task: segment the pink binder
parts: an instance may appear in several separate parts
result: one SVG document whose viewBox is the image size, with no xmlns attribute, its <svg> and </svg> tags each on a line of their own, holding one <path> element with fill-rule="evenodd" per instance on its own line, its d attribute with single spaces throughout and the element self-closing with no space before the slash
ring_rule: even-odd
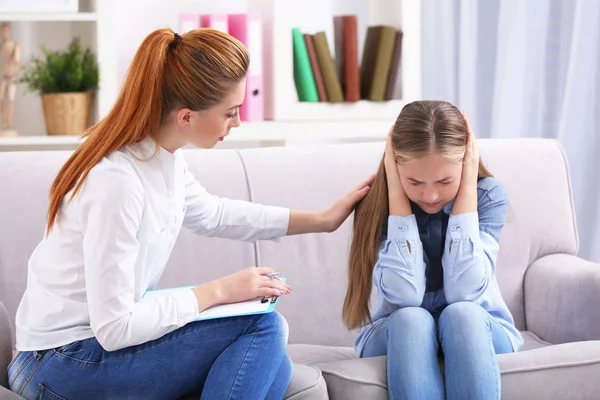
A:
<svg viewBox="0 0 600 400">
<path fill-rule="evenodd" d="M 243 43 L 248 49 L 250 56 L 250 64 L 248 73 L 246 77 L 246 87 L 245 98 L 240 110 L 240 119 L 246 121 L 264 121 L 263 61 L 262 24 L 260 14 L 249 13 L 247 14 L 231 14 L 228 16 L 229 26 L 229 33 Z"/>
<path fill-rule="evenodd" d="M 185 14 L 180 14 L 179 19 L 179 31 L 178 33 L 182 34 L 187 32 L 193 30 L 200 28 L 200 15 L 193 13 L 183 13 Z"/>
<path fill-rule="evenodd" d="M 229 34 L 228 23 L 228 19 L 226 14 L 207 14 L 200 17 L 200 21 L 201 27 L 206 28 L 213 28 Z"/>
</svg>

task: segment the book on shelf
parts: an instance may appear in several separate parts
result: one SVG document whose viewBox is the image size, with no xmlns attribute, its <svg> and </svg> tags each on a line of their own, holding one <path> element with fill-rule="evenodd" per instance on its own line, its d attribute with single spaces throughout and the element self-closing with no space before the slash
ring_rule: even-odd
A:
<svg viewBox="0 0 600 400">
<path fill-rule="evenodd" d="M 362 58 L 359 64 L 358 47 L 358 23 L 356 15 L 335 15 L 333 19 L 333 47 L 330 48 L 325 32 L 303 33 L 298 27 L 292 30 L 294 66 L 294 78 L 299 100 L 314 102 L 356 102 L 361 100 L 376 101 L 387 101 L 395 99 L 397 82 L 401 77 L 402 46 L 403 34 L 402 30 L 392 26 L 384 25 L 368 26 L 366 30 Z M 304 41 L 299 40 L 302 35 Z"/>
<path fill-rule="evenodd" d="M 380 25 L 368 27 L 364 44 L 364 49 L 361 67 L 361 94 L 363 99 L 375 101 L 384 101 L 386 98 L 386 91 L 388 84 L 396 39 L 396 27 Z"/>
<path fill-rule="evenodd" d="M 339 77 L 336 68 L 327 40 L 326 33 L 322 31 L 314 34 L 313 39 L 315 50 L 317 56 L 319 67 L 321 71 L 327 94 L 328 101 L 334 103 L 339 102 L 343 102 L 344 98 Z"/>
<path fill-rule="evenodd" d="M 292 29 L 293 51 L 293 75 L 296 89 L 299 101 L 306 102 L 319 102 L 319 97 L 310 60 L 303 34 L 298 28 Z"/>
<path fill-rule="evenodd" d="M 392 56 L 390 70 L 388 78 L 386 90 L 385 95 L 385 100 L 393 100 L 395 93 L 396 84 L 401 66 L 400 62 L 401 62 L 402 47 L 403 31 L 399 29 L 396 32 L 396 37 L 394 45 L 394 50 Z"/>
<path fill-rule="evenodd" d="M 310 64 L 314 77 L 316 88 L 318 93 L 319 101 L 322 102 L 327 102 L 328 100 L 327 93 L 324 82 L 323 75 L 320 68 L 318 59 L 314 44 L 314 35 L 310 34 L 303 34 L 310 62 Z"/>
<path fill-rule="evenodd" d="M 356 15 L 342 15 L 333 17 L 334 29 L 335 55 L 337 70 L 339 75 L 346 102 L 355 102 L 360 100 L 360 75 L 358 57 L 358 27 Z"/>
</svg>

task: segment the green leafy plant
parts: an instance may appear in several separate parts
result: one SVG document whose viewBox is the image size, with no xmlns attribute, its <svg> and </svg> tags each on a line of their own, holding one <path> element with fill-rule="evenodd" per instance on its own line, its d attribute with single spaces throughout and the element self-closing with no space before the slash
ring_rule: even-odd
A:
<svg viewBox="0 0 600 400">
<path fill-rule="evenodd" d="M 41 49 L 43 53 L 42 57 L 32 56 L 30 62 L 23 67 L 23 74 L 20 81 L 27 84 L 27 90 L 32 92 L 47 93 L 78 92 L 94 91 L 98 88 L 99 78 L 99 68 L 94 55 L 90 49 L 84 49 L 79 38 L 73 38 L 66 51 L 51 51 L 42 45 Z"/>
</svg>

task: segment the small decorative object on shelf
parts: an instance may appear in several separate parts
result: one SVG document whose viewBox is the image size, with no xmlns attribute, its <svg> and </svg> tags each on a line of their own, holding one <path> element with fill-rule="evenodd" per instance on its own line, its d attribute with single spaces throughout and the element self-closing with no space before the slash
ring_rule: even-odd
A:
<svg viewBox="0 0 600 400">
<path fill-rule="evenodd" d="M 99 78 L 99 68 L 94 55 L 90 49 L 83 49 L 79 38 L 74 38 L 65 52 L 51 51 L 44 46 L 41 47 L 44 57 L 40 58 L 34 56 L 25 68 L 21 82 L 26 83 L 29 91 L 38 92 L 41 96 L 46 128 L 48 135 L 81 135 L 90 125 L 90 118 L 93 95 L 98 88 Z"/>
<path fill-rule="evenodd" d="M 0 85 L 0 137 L 7 137 L 17 136 L 17 132 L 13 125 L 14 106 L 15 100 L 17 81 L 17 73 L 20 67 L 20 49 L 19 44 L 12 39 L 11 30 L 11 26 L 7 23 L 1 23 L 0 28 L 1 39 L 0 46 L 0 53 L 3 61 Z"/>
</svg>

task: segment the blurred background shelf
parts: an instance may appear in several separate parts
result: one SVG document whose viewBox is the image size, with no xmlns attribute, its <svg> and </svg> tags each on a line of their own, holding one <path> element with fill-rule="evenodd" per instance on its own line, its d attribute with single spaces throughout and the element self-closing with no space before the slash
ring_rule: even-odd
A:
<svg viewBox="0 0 600 400">
<path fill-rule="evenodd" d="M 32 55 L 40 55 L 42 45 L 52 50 L 64 49 L 75 35 L 96 53 L 100 71 L 100 86 L 94 98 L 91 124 L 95 123 L 107 114 L 114 103 L 133 57 L 142 40 L 154 29 L 168 27 L 177 32 L 180 28 L 180 14 L 185 13 L 207 14 L 261 12 L 263 24 L 263 68 L 266 122 L 243 122 L 221 146 L 285 143 L 324 143 L 332 141 L 374 140 L 385 134 L 405 103 L 421 98 L 421 0 L 304 0 L 300 2 L 284 2 L 277 0 L 231 0 L 220 2 L 205 0 L 165 2 L 161 0 L 79 0 L 79 12 L 30 13 L 0 12 L 0 21 L 11 23 L 15 41 L 20 42 L 22 63 L 27 62 Z M 404 33 L 399 84 L 393 100 L 379 102 L 363 100 L 355 103 L 299 102 L 293 77 L 292 28 L 298 28 L 305 32 L 325 31 L 330 48 L 333 52 L 333 16 L 354 13 L 358 19 L 358 51 L 361 58 L 367 26 L 386 24 L 401 28 Z M 80 141 L 77 137 L 51 137 L 45 135 L 44 113 L 38 93 L 27 93 L 24 84 L 18 84 L 14 119 L 19 138 L 0 138 L 0 151 L 28 149 L 74 149 Z"/>
<path fill-rule="evenodd" d="M 97 21 L 97 14 L 93 12 L 80 12 L 78 13 L 0 13 L 0 18 L 2 21 L 21 22 L 47 22 L 51 21 L 58 22 L 93 21 Z"/>
<path fill-rule="evenodd" d="M 316 102 L 298 102 L 291 108 L 281 114 L 278 122 L 289 121 L 369 121 L 381 119 L 386 119 L 391 124 L 395 120 L 402 108 L 408 102 L 404 100 L 374 101 L 361 100 L 361 101 L 352 103 L 348 102 L 338 103 Z"/>
<path fill-rule="evenodd" d="M 298 122 L 280 122 L 270 121 L 251 123 L 243 123 L 240 127 L 232 129 L 228 137 L 217 145 L 217 148 L 237 148 L 279 145 L 307 145 L 351 142 L 384 141 L 390 126 L 389 119 L 382 120 L 344 121 Z M 78 136 L 45 136 L 40 135 L 4 138 L 0 138 L 0 151 L 27 151 L 50 150 L 73 150 L 80 144 L 82 139 Z"/>
</svg>

